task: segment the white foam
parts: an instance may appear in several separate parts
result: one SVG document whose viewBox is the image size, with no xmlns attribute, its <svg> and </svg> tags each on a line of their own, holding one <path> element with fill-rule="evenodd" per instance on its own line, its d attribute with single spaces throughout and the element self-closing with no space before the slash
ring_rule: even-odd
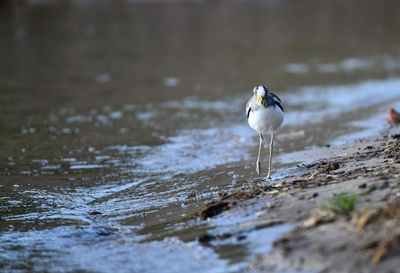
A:
<svg viewBox="0 0 400 273">
<path fill-rule="evenodd" d="M 308 65 L 303 63 L 291 63 L 284 65 L 283 70 L 288 73 L 297 74 L 303 74 L 308 73 L 310 69 Z"/>
<path fill-rule="evenodd" d="M 253 134 L 247 124 L 241 124 L 223 128 L 214 128 L 203 130 L 194 130 L 182 131 L 180 135 L 168 138 L 168 143 L 154 147 L 144 154 L 143 158 L 138 157 L 134 158 L 132 164 L 139 164 L 139 168 L 141 172 L 158 174 L 163 173 L 173 175 L 194 173 L 199 171 L 216 167 L 218 165 L 248 159 L 249 155 L 243 150 L 244 147 L 248 148 L 248 144 L 247 140 L 251 138 Z"/>
<path fill-rule="evenodd" d="M 107 167 L 105 165 L 93 164 L 89 164 L 87 165 L 74 165 L 70 166 L 70 169 L 92 169 L 103 168 Z"/>
</svg>

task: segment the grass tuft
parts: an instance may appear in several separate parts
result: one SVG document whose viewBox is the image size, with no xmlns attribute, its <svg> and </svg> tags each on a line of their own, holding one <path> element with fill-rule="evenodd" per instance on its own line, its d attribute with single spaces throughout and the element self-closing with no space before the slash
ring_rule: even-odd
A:
<svg viewBox="0 0 400 273">
<path fill-rule="evenodd" d="M 336 214 L 342 214 L 346 215 L 354 211 L 355 210 L 355 206 L 358 199 L 358 194 L 354 194 L 350 193 L 352 194 L 339 194 L 333 197 L 328 199 L 325 204 L 324 209 L 325 209 L 332 212 Z"/>
</svg>

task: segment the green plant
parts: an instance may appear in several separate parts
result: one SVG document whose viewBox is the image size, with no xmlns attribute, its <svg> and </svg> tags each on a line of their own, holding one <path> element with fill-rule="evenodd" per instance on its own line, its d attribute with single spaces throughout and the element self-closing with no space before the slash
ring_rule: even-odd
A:
<svg viewBox="0 0 400 273">
<path fill-rule="evenodd" d="M 342 193 L 344 194 L 339 194 L 328 199 L 325 204 L 324 209 L 328 210 L 336 214 L 348 214 L 354 211 L 356 203 L 358 199 L 358 195 L 352 193 L 348 194 L 346 193 Z"/>
</svg>

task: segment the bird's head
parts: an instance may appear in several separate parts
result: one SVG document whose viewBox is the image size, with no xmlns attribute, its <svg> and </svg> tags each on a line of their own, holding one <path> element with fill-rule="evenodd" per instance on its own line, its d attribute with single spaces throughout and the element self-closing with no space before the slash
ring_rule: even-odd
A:
<svg viewBox="0 0 400 273">
<path fill-rule="evenodd" d="M 268 95 L 268 88 L 265 86 L 255 86 L 253 90 L 254 95 L 258 97 L 257 98 L 256 104 L 260 103 L 266 106 L 268 106 L 267 104 L 266 97 L 267 93 Z"/>
</svg>

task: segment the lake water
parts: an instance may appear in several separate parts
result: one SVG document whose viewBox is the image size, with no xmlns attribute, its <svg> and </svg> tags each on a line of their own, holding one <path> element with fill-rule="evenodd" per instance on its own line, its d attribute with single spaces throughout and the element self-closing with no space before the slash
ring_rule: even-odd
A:
<svg viewBox="0 0 400 273">
<path fill-rule="evenodd" d="M 400 2 L 390 1 L 369 2 L 359 1 L 150 1 L 4 1 L 0 6 L 0 265 L 1 271 L 100 272 L 235 272 L 244 270 L 247 260 L 260 251 L 266 251 L 273 240 L 291 227 L 281 226 L 259 231 L 243 241 L 231 239 L 209 247 L 199 244 L 196 238 L 208 230 L 230 228 L 229 220 L 178 222 L 223 192 L 248 187 L 246 180 L 254 176 L 258 144 L 257 134 L 248 127 L 244 108 L 254 86 L 264 83 L 283 100 L 286 115 L 284 124 L 276 138 L 273 177 L 278 178 L 287 175 L 295 165 L 308 159 L 295 157 L 297 151 L 328 145 L 336 145 L 383 132 L 388 128 L 386 113 L 389 107 L 400 108 Z M 264 151 L 262 165 L 266 171 L 267 162 Z"/>
</svg>

